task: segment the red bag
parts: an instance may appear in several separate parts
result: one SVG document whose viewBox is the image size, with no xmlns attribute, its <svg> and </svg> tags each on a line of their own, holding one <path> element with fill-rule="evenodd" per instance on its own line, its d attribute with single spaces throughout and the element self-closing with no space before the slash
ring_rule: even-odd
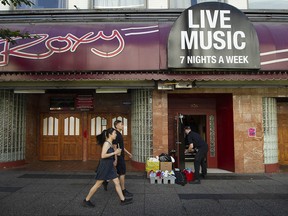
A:
<svg viewBox="0 0 288 216">
<path fill-rule="evenodd" d="M 194 175 L 195 174 L 191 171 L 187 171 L 186 169 L 182 172 L 185 174 L 187 182 L 193 181 Z"/>
</svg>

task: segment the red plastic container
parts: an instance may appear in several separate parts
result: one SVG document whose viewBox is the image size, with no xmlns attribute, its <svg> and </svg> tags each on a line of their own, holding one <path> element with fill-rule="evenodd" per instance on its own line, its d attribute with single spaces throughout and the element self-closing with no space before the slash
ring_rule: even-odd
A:
<svg viewBox="0 0 288 216">
<path fill-rule="evenodd" d="M 184 170 L 183 173 L 185 174 L 187 182 L 193 181 L 194 175 L 194 173 L 192 172 L 190 172 L 186 170 Z"/>
</svg>

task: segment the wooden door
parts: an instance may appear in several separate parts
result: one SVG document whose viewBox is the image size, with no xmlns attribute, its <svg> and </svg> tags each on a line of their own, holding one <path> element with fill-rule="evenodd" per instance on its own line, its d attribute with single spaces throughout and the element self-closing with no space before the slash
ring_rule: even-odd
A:
<svg viewBox="0 0 288 216">
<path fill-rule="evenodd" d="M 82 129 L 83 121 L 81 113 L 73 113 L 59 114 L 47 113 L 45 114 L 41 114 L 40 145 L 40 160 L 83 160 L 83 145 L 85 137 L 83 135 Z M 128 115 L 119 113 L 115 114 L 99 113 L 89 113 L 87 119 L 88 125 L 87 138 L 87 160 L 99 160 L 101 153 L 101 146 L 96 144 L 96 135 L 100 134 L 105 129 L 113 126 L 114 121 L 117 119 L 123 122 L 124 126 L 122 134 L 123 136 L 125 147 L 130 153 L 131 151 L 130 125 Z"/>
<path fill-rule="evenodd" d="M 131 152 L 130 129 L 130 125 L 128 115 L 124 114 L 116 114 L 98 113 L 88 114 L 88 129 L 89 133 L 88 144 L 88 160 L 99 160 L 101 155 L 101 146 L 97 145 L 96 136 L 102 132 L 103 130 L 114 126 L 113 124 L 116 119 L 122 121 L 124 126 L 122 133 L 125 147 L 129 152 Z"/>
<path fill-rule="evenodd" d="M 101 146 L 97 144 L 96 136 L 99 134 L 104 130 L 110 127 L 111 127 L 111 117 L 107 116 L 109 115 L 101 114 L 94 114 L 94 113 L 88 115 L 88 135 L 89 133 L 88 140 L 88 146 L 87 150 L 88 156 L 88 160 L 99 160 L 101 155 Z"/>
<path fill-rule="evenodd" d="M 279 164 L 282 165 L 288 165 L 288 132 L 287 134 L 288 128 L 288 103 L 278 103 L 277 106 L 278 110 L 277 114 L 278 128 L 278 146 Z"/>
<path fill-rule="evenodd" d="M 59 114 L 48 113 L 44 114 L 41 114 L 40 119 L 40 160 L 82 160 L 83 156 L 82 147 L 82 127 L 81 114 L 74 113 L 68 114 Z"/>
<path fill-rule="evenodd" d="M 61 160 L 82 160 L 83 155 L 82 150 L 82 140 L 83 136 L 82 135 L 81 118 L 81 114 L 76 114 L 72 113 L 74 114 L 62 114 L 60 119 L 62 124 L 61 132 L 60 149 Z"/>
<path fill-rule="evenodd" d="M 60 120 L 59 114 L 41 114 L 40 119 L 41 119 L 40 130 L 40 160 L 60 160 L 60 147 L 59 142 L 60 144 L 59 123 L 59 118 Z"/>
</svg>

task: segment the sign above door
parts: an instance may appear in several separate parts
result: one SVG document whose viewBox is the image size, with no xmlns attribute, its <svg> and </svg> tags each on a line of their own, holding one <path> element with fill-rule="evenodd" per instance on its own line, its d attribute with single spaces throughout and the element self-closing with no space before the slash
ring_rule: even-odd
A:
<svg viewBox="0 0 288 216">
<path fill-rule="evenodd" d="M 168 42 L 168 68 L 174 68 L 185 69 L 189 68 L 208 69 L 260 69 L 260 60 L 258 36 L 254 27 L 243 12 L 228 4 L 216 2 L 208 2 L 195 5 L 185 10 L 175 22 L 170 32 Z"/>
</svg>

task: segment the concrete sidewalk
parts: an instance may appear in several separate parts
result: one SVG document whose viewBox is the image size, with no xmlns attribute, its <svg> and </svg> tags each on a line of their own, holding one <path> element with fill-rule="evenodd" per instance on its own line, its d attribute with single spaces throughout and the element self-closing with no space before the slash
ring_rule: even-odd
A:
<svg viewBox="0 0 288 216">
<path fill-rule="evenodd" d="M 246 215 L 261 216 L 265 215 L 282 216 L 288 215 L 288 173 L 243 175 L 235 174 L 208 174 L 207 179 L 201 181 L 201 185 L 194 185 L 188 184 L 184 186 L 173 184 L 151 184 L 145 173 L 137 172 L 133 172 L 127 173 L 126 184 L 127 189 L 134 194 L 133 204 L 121 206 L 112 181 L 108 186 L 107 192 L 101 187 L 91 200 L 97 206 L 94 208 L 85 208 L 81 206 L 82 201 L 94 183 L 94 172 L 48 172 L 20 170 L 12 170 L 0 170 L 0 214 L 4 216 L 13 215 L 22 216 L 47 215 L 51 216 L 56 215 L 62 216 L 67 215 L 105 215 L 109 216 L 118 215 L 123 215 L 128 216 L 133 215 L 140 216 L 145 215 L 154 216 L 205 215 L 219 215 L 223 216 L 234 215 L 244 216 Z"/>
</svg>

